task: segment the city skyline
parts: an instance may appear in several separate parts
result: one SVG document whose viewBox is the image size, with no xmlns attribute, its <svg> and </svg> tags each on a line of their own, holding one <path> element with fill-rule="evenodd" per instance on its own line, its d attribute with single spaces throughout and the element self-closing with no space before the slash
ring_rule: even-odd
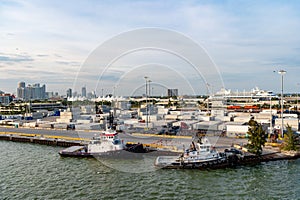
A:
<svg viewBox="0 0 300 200">
<path fill-rule="evenodd" d="M 256 86 L 279 93 L 280 89 L 280 75 L 273 72 L 283 69 L 287 71 L 284 77 L 284 93 L 297 93 L 300 89 L 298 82 L 299 60 L 298 56 L 300 52 L 298 35 L 300 28 L 299 1 L 284 2 L 280 1 L 199 1 L 189 1 L 177 3 L 170 1 L 161 2 L 135 1 L 99 2 L 81 2 L 73 3 L 69 1 L 43 1 L 39 2 L 31 1 L 4 1 L 0 4 L 1 10 L 1 29 L 0 72 L 0 90 L 11 93 L 16 93 L 16 84 L 20 81 L 32 83 L 39 82 L 46 84 L 49 91 L 57 91 L 61 94 L 65 94 L 68 88 L 73 88 L 74 82 L 82 66 L 93 50 L 104 42 L 120 33 L 135 29 L 146 27 L 155 27 L 172 30 L 191 38 L 205 50 L 216 65 L 224 82 L 224 86 L 233 90 L 250 90 Z M 98 75 L 93 79 L 85 80 L 90 91 L 94 91 L 98 87 L 97 95 L 100 95 L 104 87 L 96 86 Z M 114 73 L 119 73 L 124 66 L 140 64 L 129 59 L 125 59 L 114 66 Z M 123 95 L 133 93 L 111 85 L 105 88 L 105 93 L 111 93 L 116 90 L 116 94 Z M 206 88 L 204 83 L 193 82 L 201 93 L 205 94 Z M 159 86 L 161 78 L 159 73 L 152 76 L 153 85 Z M 108 81 L 119 81 L 113 74 L 106 77 Z M 144 76 L 151 72 L 148 66 L 143 67 Z M 139 76 L 139 87 L 143 88 L 143 76 Z M 176 83 L 177 74 L 172 74 L 170 81 Z M 168 68 L 162 65 L 158 67 L 167 73 Z M 137 78 L 136 74 L 130 74 L 127 78 Z M 151 54 L 152 58 L 163 55 Z M 82 85 L 74 90 L 81 91 Z M 94 71 L 99 71 L 99 67 L 95 67 Z M 186 88 L 178 88 L 182 92 Z M 182 63 L 182 69 L 187 68 Z M 159 89 L 153 90 L 159 94 Z M 169 62 L 169 66 L 176 66 Z M 175 58 L 173 62 L 179 63 Z"/>
<path fill-rule="evenodd" d="M 131 97 L 146 96 L 146 91 L 140 95 L 136 94 L 131 96 L 125 95 L 126 96 L 116 94 L 113 89 L 113 92 L 107 91 L 106 94 L 103 90 L 101 94 L 96 94 L 96 92 L 92 90 L 88 90 L 86 86 L 81 86 L 81 93 L 71 88 L 67 88 L 64 93 L 61 94 L 56 91 L 46 91 L 46 84 L 36 83 L 26 83 L 23 81 L 19 81 L 16 87 L 16 93 L 8 93 L 4 91 L 0 90 L 0 94 L 7 96 L 14 96 L 22 100 L 26 100 L 33 99 L 41 100 L 51 98 L 54 96 L 59 97 L 83 97 L 87 99 L 110 96 L 113 97 Z M 210 93 L 209 95 L 222 95 L 230 97 L 235 96 L 251 96 L 255 97 L 260 96 L 265 97 L 269 96 L 277 97 L 281 95 L 280 93 L 273 93 L 273 91 L 263 89 L 263 88 L 254 87 L 250 90 L 235 90 L 228 88 L 223 88 L 218 91 L 214 91 L 214 93 Z M 150 83 L 152 82 L 149 78 L 147 82 L 148 83 L 147 88 L 147 95 L 150 97 L 160 97 L 158 96 L 164 97 L 168 96 L 170 97 L 175 96 L 173 97 L 182 96 L 190 96 L 188 95 L 180 95 L 177 88 L 168 88 L 160 95 L 156 95 L 154 92 L 154 87 L 151 87 Z M 290 93 L 286 92 L 285 95 L 293 94 L 299 96 L 299 93 Z M 195 96 L 201 95 L 208 95 L 208 92 L 204 94 L 195 94 Z M 145 88 L 138 88 L 142 90 L 145 90 Z"/>
</svg>

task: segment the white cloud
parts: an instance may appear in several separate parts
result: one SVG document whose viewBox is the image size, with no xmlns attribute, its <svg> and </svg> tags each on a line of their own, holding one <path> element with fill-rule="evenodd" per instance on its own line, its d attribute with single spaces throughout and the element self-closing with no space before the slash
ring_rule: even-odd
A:
<svg viewBox="0 0 300 200">
<path fill-rule="evenodd" d="M 176 30 L 189 36 L 205 47 L 224 75 L 225 86 L 236 87 L 252 87 L 251 83 L 261 81 L 265 83 L 261 86 L 275 91 L 279 91 L 273 83 L 273 75 L 267 75 L 268 71 L 272 72 L 278 66 L 287 69 L 290 85 L 286 85 L 289 91 L 296 91 L 293 82 L 297 82 L 297 67 L 299 63 L 298 55 L 300 50 L 299 45 L 300 16 L 298 12 L 300 5 L 297 1 L 282 2 L 264 1 L 228 1 L 224 2 L 190 1 L 177 2 L 169 1 L 119 1 L 115 2 L 65 1 L 32 1 L 8 1 L 1 4 L 0 38 L 1 42 L 0 51 L 7 55 L 20 55 L 34 60 L 23 62 L 16 62 L 12 63 L 7 60 L 1 63 L 1 76 L 15 80 L 21 80 L 26 75 L 29 81 L 39 76 L 44 78 L 41 82 L 49 83 L 51 88 L 63 91 L 66 90 L 53 84 L 55 79 L 59 82 L 64 79 L 68 83 L 65 87 L 72 87 L 71 83 L 75 76 L 79 66 L 98 45 L 120 32 L 141 27 L 159 27 Z M 14 91 L 15 85 L 6 84 L 8 79 L 1 78 L 0 83 L 3 90 Z M 34 76 L 29 75 L 34 72 Z"/>
</svg>

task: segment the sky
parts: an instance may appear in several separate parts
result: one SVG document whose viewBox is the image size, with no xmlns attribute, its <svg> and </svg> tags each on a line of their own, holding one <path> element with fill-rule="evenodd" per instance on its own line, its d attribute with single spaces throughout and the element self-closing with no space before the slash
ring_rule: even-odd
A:
<svg viewBox="0 0 300 200">
<path fill-rule="evenodd" d="M 276 72 L 282 69 L 288 71 L 284 76 L 284 91 L 291 93 L 300 92 L 300 24 L 300 1 L 261 0 L 201 1 L 143 1 L 125 0 L 115 1 L 77 0 L 53 1 L 33 0 L 22 1 L 8 0 L 0 0 L 0 90 L 10 93 L 16 93 L 17 82 L 24 81 L 28 84 L 40 83 L 46 85 L 47 90 L 64 94 L 69 87 L 81 93 L 80 88 L 85 85 L 88 91 L 95 90 L 98 95 L 109 93 L 120 95 L 129 95 L 145 93 L 146 75 L 151 81 L 151 92 L 155 95 L 163 94 L 167 88 L 178 88 L 180 94 L 193 94 L 214 92 L 222 87 L 236 91 L 250 90 L 255 87 L 276 92 L 281 90 L 281 76 Z M 209 77 L 208 71 L 215 73 L 216 77 Z M 180 55 L 172 51 L 181 51 Z M 134 48 L 141 48 L 133 52 Z"/>
</svg>

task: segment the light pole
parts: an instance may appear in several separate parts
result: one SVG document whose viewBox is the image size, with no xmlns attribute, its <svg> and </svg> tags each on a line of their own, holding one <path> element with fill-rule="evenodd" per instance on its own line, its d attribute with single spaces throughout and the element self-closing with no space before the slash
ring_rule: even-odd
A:
<svg viewBox="0 0 300 200">
<path fill-rule="evenodd" d="M 209 88 L 210 84 L 208 83 L 206 83 L 207 89 L 207 116 L 209 112 Z"/>
<path fill-rule="evenodd" d="M 296 87 L 297 94 L 296 97 L 296 111 L 298 115 L 298 99 L 299 95 Z M 300 83 L 297 83 L 297 87 L 298 85 L 299 87 Z"/>
<path fill-rule="evenodd" d="M 102 89 L 102 107 L 103 107 L 104 96 L 103 95 L 103 87 Z M 104 108 L 102 108 L 102 109 L 103 109 Z"/>
<path fill-rule="evenodd" d="M 150 102 L 149 113 L 147 117 L 148 117 L 148 122 L 150 122 L 151 108 L 152 107 L 151 104 L 151 90 L 150 83 L 153 81 L 149 80 L 148 81 L 148 93 L 150 98 L 149 101 Z"/>
<path fill-rule="evenodd" d="M 150 78 L 146 76 L 144 77 L 146 82 L 145 88 L 146 86 L 145 90 L 146 88 L 146 126 L 148 130 L 148 78 Z"/>
<path fill-rule="evenodd" d="M 154 87 L 150 88 L 153 90 L 151 92 L 152 96 L 152 105 L 154 105 Z"/>
<path fill-rule="evenodd" d="M 272 124 L 273 126 L 272 121 L 273 118 L 272 113 L 272 96 L 270 96 L 270 137 L 272 133 Z"/>
<path fill-rule="evenodd" d="M 149 80 L 148 81 L 148 90 L 149 98 L 151 98 L 151 88 L 150 85 L 151 87 L 150 83 L 153 81 Z"/>
<path fill-rule="evenodd" d="M 283 77 L 285 73 L 286 75 L 286 71 L 284 70 L 279 70 L 278 72 L 281 76 L 281 132 L 282 138 L 284 138 L 283 127 L 284 123 L 283 122 Z"/>
<path fill-rule="evenodd" d="M 116 90 L 116 86 L 113 86 L 113 97 L 112 101 L 113 105 L 113 112 L 114 118 L 116 115 L 117 102 L 117 98 L 115 96 Z"/>
</svg>

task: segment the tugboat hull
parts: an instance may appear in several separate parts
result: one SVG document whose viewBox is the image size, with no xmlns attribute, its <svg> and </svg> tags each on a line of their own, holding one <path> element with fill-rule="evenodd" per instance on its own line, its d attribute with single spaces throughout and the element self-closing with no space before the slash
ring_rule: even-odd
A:
<svg viewBox="0 0 300 200">
<path fill-rule="evenodd" d="M 157 150 L 145 148 L 144 149 L 142 144 L 138 144 L 136 145 L 132 145 L 126 146 L 126 148 L 120 150 L 116 150 L 103 152 L 91 153 L 87 152 L 87 147 L 85 146 L 73 146 L 60 151 L 59 155 L 63 157 L 70 157 L 91 158 L 131 158 L 129 159 L 142 157 L 146 153 L 150 155 L 151 152 L 155 152 Z"/>
<path fill-rule="evenodd" d="M 227 166 L 227 162 L 225 157 L 224 159 L 223 157 L 211 159 L 191 161 L 182 159 L 175 156 L 159 156 L 155 161 L 155 166 L 165 169 L 201 169 L 216 168 L 220 168 L 226 166 Z"/>
</svg>

